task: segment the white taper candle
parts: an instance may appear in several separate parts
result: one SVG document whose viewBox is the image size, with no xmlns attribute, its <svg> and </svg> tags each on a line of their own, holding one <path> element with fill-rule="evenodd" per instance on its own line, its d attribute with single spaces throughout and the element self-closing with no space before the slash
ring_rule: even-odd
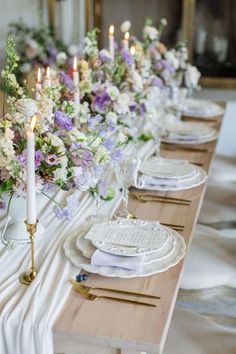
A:
<svg viewBox="0 0 236 354">
<path fill-rule="evenodd" d="M 111 25 L 109 29 L 109 34 L 108 39 L 109 37 L 109 50 L 111 57 L 112 61 L 114 61 L 115 55 L 115 50 L 114 35 L 114 25 Z"/>
<path fill-rule="evenodd" d="M 27 133 L 27 223 L 30 224 L 35 224 L 36 222 L 36 198 L 35 177 L 35 139 L 34 128 L 36 120 L 36 116 L 33 116 L 31 122 L 29 131 Z"/>
</svg>

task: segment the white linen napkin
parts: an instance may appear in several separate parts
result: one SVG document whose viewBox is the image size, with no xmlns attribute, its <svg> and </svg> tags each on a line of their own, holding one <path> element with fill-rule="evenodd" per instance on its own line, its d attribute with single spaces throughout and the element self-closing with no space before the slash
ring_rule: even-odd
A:
<svg viewBox="0 0 236 354">
<path fill-rule="evenodd" d="M 100 251 L 101 250 L 96 250 L 93 254 L 91 258 L 91 264 L 97 266 L 109 266 L 122 268 L 130 270 L 142 271 L 143 264 L 145 257 L 145 255 L 132 256 L 133 257 L 126 256 L 122 256 L 114 255 Z"/>
</svg>

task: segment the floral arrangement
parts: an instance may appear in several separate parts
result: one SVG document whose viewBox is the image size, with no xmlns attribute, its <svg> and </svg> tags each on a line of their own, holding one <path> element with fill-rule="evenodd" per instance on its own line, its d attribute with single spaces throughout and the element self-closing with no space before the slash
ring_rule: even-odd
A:
<svg viewBox="0 0 236 354">
<path fill-rule="evenodd" d="M 55 39 L 49 27 L 42 25 L 38 28 L 29 27 L 24 22 L 20 21 L 9 24 L 10 32 L 13 36 L 16 44 L 16 50 L 20 58 L 16 72 L 17 78 L 21 79 L 23 75 L 28 73 L 38 66 L 44 67 L 49 66 L 59 69 L 66 68 L 70 62 L 71 57 L 78 54 L 79 50 L 79 47 L 74 45 L 67 46 L 60 41 Z"/>
<path fill-rule="evenodd" d="M 76 127 L 74 123 L 77 108 L 72 101 L 63 99 L 65 88 L 64 84 L 58 79 L 54 82 L 52 87 L 45 85 L 40 92 L 40 99 L 36 101 L 30 97 L 26 87 L 21 87 L 17 82 L 14 74 L 19 58 L 16 54 L 13 39 L 10 35 L 8 39 L 6 66 L 2 73 L 8 97 L 8 112 L 0 121 L 0 199 L 6 193 L 10 195 L 14 192 L 18 195 L 25 195 L 26 191 L 26 130 L 32 116 L 36 114 L 37 120 L 35 128 L 36 138 L 35 166 L 37 179 L 37 190 L 45 194 L 50 185 L 65 190 L 72 190 L 76 189 L 89 190 L 92 169 L 98 168 L 112 160 L 119 160 L 122 156 L 121 151 L 108 140 L 109 126 L 100 125 L 101 117 L 96 115 L 85 114 L 87 121 L 86 131 Z M 64 209 L 58 205 L 55 209 L 57 216 L 70 218 L 71 214 L 68 210 L 68 205 Z M 103 189 L 101 197 L 107 198 L 107 190 Z M 70 205 L 76 206 L 70 200 Z M 0 205 L 4 205 L 3 200 Z"/>
</svg>

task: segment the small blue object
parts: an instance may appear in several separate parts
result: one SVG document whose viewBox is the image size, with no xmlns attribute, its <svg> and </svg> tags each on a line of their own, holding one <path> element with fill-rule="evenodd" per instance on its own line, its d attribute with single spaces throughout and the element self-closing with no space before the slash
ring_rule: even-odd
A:
<svg viewBox="0 0 236 354">
<path fill-rule="evenodd" d="M 86 281 L 88 277 L 89 276 L 85 273 L 81 274 L 78 274 L 76 277 L 76 281 L 79 282 Z"/>
</svg>

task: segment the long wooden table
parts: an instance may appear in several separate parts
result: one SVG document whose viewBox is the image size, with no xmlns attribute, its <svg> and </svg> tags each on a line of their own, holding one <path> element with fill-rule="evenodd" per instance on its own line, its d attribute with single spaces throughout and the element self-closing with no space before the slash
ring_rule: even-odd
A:
<svg viewBox="0 0 236 354">
<path fill-rule="evenodd" d="M 175 266 L 162 273 L 147 277 L 130 279 L 107 278 L 96 275 L 89 275 L 88 285 L 101 286 L 160 295 L 162 300 L 155 300 L 157 308 L 149 308 L 99 299 L 91 302 L 83 299 L 78 293 L 71 291 L 68 300 L 54 326 L 53 331 L 55 353 L 78 354 L 133 354 L 162 353 L 177 296 L 185 258 Z M 184 225 L 184 231 L 179 233 L 184 237 L 188 250 L 201 206 L 206 186 L 206 184 L 185 191 L 162 193 L 157 194 L 187 199 L 191 200 L 191 206 L 183 206 L 153 202 L 147 203 L 142 203 L 131 197 L 129 201 L 129 210 L 141 219 L 158 220 L 164 223 Z M 205 170 L 209 172 L 216 145 L 216 141 L 199 145 L 199 148 L 208 150 L 204 152 L 192 152 L 185 150 L 168 151 L 165 146 L 161 146 L 161 155 L 165 157 L 186 159 L 192 162 L 202 163 Z M 215 126 L 219 131 L 222 121 L 222 117 L 216 117 L 214 123 L 205 123 Z"/>
</svg>

